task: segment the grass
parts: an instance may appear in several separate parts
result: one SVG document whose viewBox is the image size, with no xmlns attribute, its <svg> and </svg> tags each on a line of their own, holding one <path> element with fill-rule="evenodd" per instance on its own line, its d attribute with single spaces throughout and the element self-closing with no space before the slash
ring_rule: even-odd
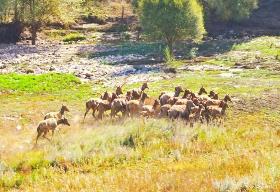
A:
<svg viewBox="0 0 280 192">
<path fill-rule="evenodd" d="M 53 40 L 61 40 L 65 37 L 64 36 L 70 33 L 69 31 L 60 29 L 59 30 L 53 29 L 49 30 L 45 30 L 44 33 L 46 36 Z"/>
<path fill-rule="evenodd" d="M 191 186 L 194 191 L 205 190 L 209 191 L 238 190 L 245 189 L 249 191 L 263 191 L 276 189 L 280 171 L 278 142 L 279 110 L 271 109 L 269 105 L 263 106 L 254 100 L 254 106 L 248 105 L 254 108 L 253 112 L 241 111 L 237 106 L 233 105 L 228 114 L 225 124 L 221 127 L 196 125 L 194 129 L 186 128 L 183 122 L 172 122 L 165 120 L 151 120 L 137 119 L 118 122 L 110 120 L 99 122 L 87 117 L 85 124 L 80 124 L 84 106 L 80 102 L 90 96 L 83 91 L 91 91 L 90 85 L 83 84 L 76 78 L 71 75 L 54 74 L 36 75 L 0 75 L 2 91 L 13 90 L 20 103 L 13 97 L 9 99 L 10 95 L 2 98 L 0 116 L 7 114 L 21 114 L 21 121 L 10 122 L 6 120 L 0 120 L 0 133 L 3 137 L 0 143 L 4 148 L 1 154 L 0 173 L 0 188 L 6 191 L 13 190 L 30 190 L 35 189 L 43 191 L 76 190 L 117 191 L 139 191 L 146 189 L 153 191 L 186 191 Z M 163 90 L 172 91 L 173 87 L 178 84 L 196 91 L 202 84 L 209 89 L 214 88 L 221 93 L 229 93 L 247 102 L 258 97 L 265 98 L 264 93 L 279 89 L 279 75 L 275 72 L 264 70 L 247 70 L 238 73 L 239 78 L 234 79 L 221 77 L 219 73 L 206 72 L 202 73 L 191 72 L 179 75 L 176 79 L 151 82 L 148 94 L 155 97 Z M 66 92 L 71 95 L 81 95 L 81 101 L 76 97 L 66 101 L 70 107 L 71 131 L 63 127 L 60 133 L 56 133 L 51 144 L 44 140 L 39 140 L 38 148 L 33 148 L 36 124 L 42 118 L 38 111 L 57 110 Z M 57 94 L 63 97 L 53 101 L 43 99 L 41 93 Z M 139 86 L 139 84 L 125 85 L 126 90 Z M 22 130 L 17 131 L 15 136 L 15 128 L 18 123 L 22 126 Z M 48 89 L 44 86 L 43 81 L 53 88 Z M 106 89 L 99 85 L 95 85 L 100 91 Z M 250 87 L 250 97 L 247 96 Z M 27 93 L 34 94 L 27 97 Z M 254 83 L 257 78 L 259 83 Z M 235 88 L 231 85 L 239 85 Z"/>
<path fill-rule="evenodd" d="M 95 121 L 89 114 L 84 124 L 82 121 L 86 100 L 91 97 L 97 97 L 105 90 L 113 91 L 113 87 L 107 87 L 102 84 L 84 83 L 71 74 L 63 74 L 25 75 L 14 74 L 0 75 L 1 98 L 0 109 L 0 191 L 143 191 L 280 191 L 279 139 L 280 135 L 279 107 L 280 103 L 280 76 L 278 71 L 259 69 L 254 70 L 183 72 L 176 74 L 175 78 L 149 82 L 148 95 L 156 99 L 162 91 L 173 91 L 174 87 L 178 85 L 197 91 L 203 84 L 208 91 L 212 89 L 218 92 L 222 96 L 227 93 L 234 97 L 234 101 L 227 112 L 226 120 L 222 126 L 196 124 L 194 128 L 187 127 L 184 123 L 179 121 L 172 122 L 165 119 L 144 119 L 140 118 L 121 120 L 112 120 L 108 117 L 103 121 Z M 62 103 L 66 103 L 70 110 L 67 116 L 70 120 L 71 127 L 61 127 L 60 131 L 56 131 L 51 143 L 40 138 L 38 147 L 34 147 L 37 123 L 41 120 L 44 113 L 58 110 Z M 254 46 L 254 41 L 249 41 L 235 46 L 231 51 L 213 59 L 213 63 L 222 62 L 218 65 L 232 65 L 223 61 L 234 62 L 230 56 L 239 51 L 253 52 Z M 137 87 L 142 83 L 134 83 L 124 85 L 124 91 Z M 145 46 L 136 44 L 134 52 L 145 51 Z M 262 54 L 274 55 L 274 51 L 261 48 Z M 99 54 L 120 54 L 114 51 Z M 233 77 L 223 76 L 224 73 L 232 73 Z M 121 54 L 126 54 L 130 51 L 128 47 Z M 263 36 L 262 42 L 267 38 Z"/>
<path fill-rule="evenodd" d="M 3 189 L 13 189 L 17 188 L 22 190 L 39 189 L 44 191 L 65 189 L 78 190 L 111 191 L 139 191 L 146 189 L 153 191 L 163 190 L 178 191 L 185 191 L 191 186 L 194 191 L 205 189 L 209 191 L 220 191 L 224 188 L 231 190 L 240 190 L 244 188 L 249 191 L 260 190 L 272 190 L 280 174 L 279 153 L 279 149 L 274 149 L 278 136 L 274 134 L 278 129 L 279 124 L 266 128 L 264 127 L 274 115 L 265 115 L 261 111 L 253 114 L 242 113 L 234 117 L 230 115 L 224 127 L 213 127 L 197 126 L 193 129 L 186 128 L 182 123 L 174 123 L 163 120 L 128 120 L 121 123 L 102 122 L 92 125 L 94 129 L 89 130 L 73 127 L 71 132 L 67 132 L 61 136 L 56 136 L 51 146 L 45 141 L 40 141 L 39 149 L 35 149 L 27 153 L 3 158 L 2 162 L 11 170 L 18 173 L 12 177 L 8 177 L 9 171 L 5 173 L 1 181 Z M 244 119 L 248 119 L 250 124 L 244 123 Z"/>
<path fill-rule="evenodd" d="M 13 74 L 0 75 L 0 89 L 4 94 L 0 96 L 2 98 L 7 98 L 13 102 L 19 98 L 24 97 L 31 99 L 38 100 L 42 100 L 41 97 L 45 99 L 54 100 L 58 99 L 66 101 L 69 100 L 79 100 L 86 97 L 94 96 L 95 94 L 99 94 L 103 90 L 101 85 L 99 90 L 94 90 L 97 92 L 93 92 L 90 84 L 83 84 L 78 78 L 71 74 L 67 74 L 49 73 L 50 74 L 35 75 Z"/>
<path fill-rule="evenodd" d="M 249 64 L 251 65 L 253 64 L 256 68 L 256 65 L 264 66 L 266 68 L 275 67 L 279 64 L 279 60 L 277 60 L 277 56 L 279 53 L 280 47 L 279 43 L 280 41 L 279 37 L 268 37 L 260 37 L 248 40 L 244 42 L 231 42 L 229 47 L 226 46 L 224 49 L 224 54 L 221 54 L 205 62 L 207 64 L 222 65 L 229 66 L 233 66 L 237 63 Z M 202 49 L 201 52 L 207 52 L 207 49 Z M 219 47 L 221 45 L 216 45 Z"/>
<path fill-rule="evenodd" d="M 73 75 L 65 74 L 60 74 L 50 73 L 52 74 L 34 75 L 29 75 L 11 74 L 1 75 L 0 78 L 0 86 L 2 91 L 9 90 L 32 93 L 44 93 L 42 92 L 51 93 L 58 92 L 64 89 L 72 89 L 74 85 L 75 86 L 80 86 L 81 84 L 80 80 L 74 76 Z"/>
<path fill-rule="evenodd" d="M 250 41 L 245 43 L 239 44 L 234 45 L 232 49 L 234 51 L 246 51 L 255 53 L 258 52 L 260 53 L 259 56 L 264 56 L 262 57 L 269 56 L 276 56 L 278 53 L 280 48 L 279 41 L 280 41 L 279 37 L 258 37 L 260 38 L 256 38 Z"/>
<path fill-rule="evenodd" d="M 86 37 L 83 35 L 79 33 L 69 33 L 71 34 L 67 34 L 63 39 L 63 42 L 69 43 L 74 42 L 83 41 L 81 40 L 86 40 Z"/>
</svg>

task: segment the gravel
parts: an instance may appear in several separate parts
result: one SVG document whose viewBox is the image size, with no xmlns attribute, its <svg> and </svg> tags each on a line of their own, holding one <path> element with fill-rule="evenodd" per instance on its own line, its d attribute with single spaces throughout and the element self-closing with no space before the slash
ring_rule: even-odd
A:
<svg viewBox="0 0 280 192">
<path fill-rule="evenodd" d="M 129 61 L 136 61 L 145 59 L 144 56 L 132 54 L 123 56 L 121 55 L 93 58 L 78 56 L 81 55 L 85 55 L 88 53 L 92 53 L 96 51 L 108 51 L 110 47 L 103 46 L 72 44 L 67 45 L 61 44 L 43 44 L 35 46 L 27 45 L 6 45 L 2 44 L 0 47 L 0 73 L 2 74 L 9 73 L 40 74 L 51 72 L 64 73 L 71 73 L 84 80 L 99 80 L 107 82 L 116 78 L 129 75 L 143 76 L 139 80 L 147 78 L 155 73 L 160 71 L 163 65 L 162 64 L 156 65 L 131 65 L 123 64 Z"/>
</svg>

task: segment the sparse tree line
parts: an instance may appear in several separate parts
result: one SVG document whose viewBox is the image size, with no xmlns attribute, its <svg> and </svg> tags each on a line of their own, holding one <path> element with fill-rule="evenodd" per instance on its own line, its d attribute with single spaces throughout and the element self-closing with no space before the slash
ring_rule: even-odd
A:
<svg viewBox="0 0 280 192">
<path fill-rule="evenodd" d="M 237 22 L 249 17 L 252 11 L 258 7 L 258 0 L 131 0 L 132 5 L 139 18 L 145 34 L 152 39 L 164 40 L 169 48 L 171 56 L 173 53 L 173 45 L 177 40 L 186 39 L 201 39 L 206 32 L 204 26 L 204 20 L 208 18 L 210 15 L 222 21 L 237 21 Z M 61 13 L 60 7 L 66 0 L 0 0 L 0 23 L 11 22 L 17 22 L 29 26 L 32 34 L 32 44 L 35 44 L 36 34 L 41 26 L 55 18 L 59 18 Z M 77 3 L 81 6 L 92 6 L 91 2 L 96 1 L 96 0 L 79 0 L 69 2 L 73 4 Z M 99 2 L 104 0 L 98 0 Z"/>
<path fill-rule="evenodd" d="M 36 37 L 37 32 L 41 26 L 43 24 L 48 21 L 53 17 L 58 17 L 59 15 L 59 10 L 60 0 L 0 0 L 0 20 L 2 23 L 9 22 L 20 23 L 25 25 L 30 26 L 31 30 L 32 38 L 32 44 L 35 45 Z"/>
</svg>

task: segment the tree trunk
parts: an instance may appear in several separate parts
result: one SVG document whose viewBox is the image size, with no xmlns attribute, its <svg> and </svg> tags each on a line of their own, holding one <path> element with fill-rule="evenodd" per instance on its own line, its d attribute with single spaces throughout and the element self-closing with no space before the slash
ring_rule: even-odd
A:
<svg viewBox="0 0 280 192">
<path fill-rule="evenodd" d="M 124 25 L 124 6 L 122 4 L 122 11 L 121 20 Z"/>
<path fill-rule="evenodd" d="M 37 27 L 35 23 L 33 24 L 32 22 L 31 32 L 32 36 L 31 40 L 32 38 L 32 45 L 36 45 L 37 30 Z"/>
<path fill-rule="evenodd" d="M 121 0 L 122 11 L 121 14 L 121 23 L 124 24 L 124 7 L 123 0 Z"/>
<path fill-rule="evenodd" d="M 171 56 L 174 57 L 174 53 L 173 46 L 174 42 L 172 38 L 167 38 L 167 45 L 169 49 L 170 53 Z"/>
<path fill-rule="evenodd" d="M 32 19 L 31 23 L 31 27 L 32 41 L 32 45 L 35 45 L 36 44 L 37 28 L 38 28 L 36 24 L 35 15 L 35 0 L 31 0 L 30 3 L 30 11 Z"/>
<path fill-rule="evenodd" d="M 18 0 L 15 0 L 14 9 L 14 22 L 18 22 L 19 21 L 18 12 Z"/>
</svg>

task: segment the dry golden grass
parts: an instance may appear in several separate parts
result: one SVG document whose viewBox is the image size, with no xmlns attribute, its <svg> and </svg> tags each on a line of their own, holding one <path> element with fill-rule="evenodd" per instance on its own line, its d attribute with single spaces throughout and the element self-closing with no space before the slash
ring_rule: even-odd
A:
<svg viewBox="0 0 280 192">
<path fill-rule="evenodd" d="M 227 79 L 206 73 L 202 81 L 209 87 L 216 85 L 218 89 L 231 94 L 235 96 L 235 102 L 230 105 L 226 120 L 222 126 L 212 125 L 207 126 L 198 124 L 193 128 L 186 126 L 184 122 L 174 122 L 164 119 L 145 119 L 141 118 L 121 120 L 112 120 L 107 116 L 104 121 L 96 121 L 89 115 L 83 124 L 82 120 L 84 111 L 84 102 L 90 95 L 84 95 L 86 87 L 79 85 L 74 85 L 66 89 L 60 94 L 55 89 L 29 94 L 34 87 L 24 86 L 17 89 L 27 89 L 27 92 L 1 95 L 0 112 L 0 191 L 168 191 L 279 191 L 280 165 L 280 133 L 279 108 L 274 106 L 279 103 L 279 78 L 265 71 L 247 71 L 238 79 Z M 71 127 L 61 127 L 60 131 L 56 131 L 51 142 L 40 138 L 38 146 L 34 146 L 37 124 L 43 117 L 43 113 L 58 110 L 62 103 L 66 103 L 70 110 L 67 115 L 70 120 Z M 163 90 L 172 90 L 174 84 L 184 85 L 189 82 L 188 87 L 194 90 L 199 89 L 201 74 L 192 73 L 188 76 L 179 77 L 170 81 L 166 80 L 152 83 L 148 92 L 154 98 Z M 244 87 L 224 89 L 226 82 L 228 86 L 234 84 Z M 250 77 L 259 78 L 257 86 Z M 138 88 L 138 85 L 126 85 L 126 90 L 133 86 Z M 260 72 L 266 76 L 259 77 Z M 249 87 L 251 92 L 247 94 Z"/>
</svg>

